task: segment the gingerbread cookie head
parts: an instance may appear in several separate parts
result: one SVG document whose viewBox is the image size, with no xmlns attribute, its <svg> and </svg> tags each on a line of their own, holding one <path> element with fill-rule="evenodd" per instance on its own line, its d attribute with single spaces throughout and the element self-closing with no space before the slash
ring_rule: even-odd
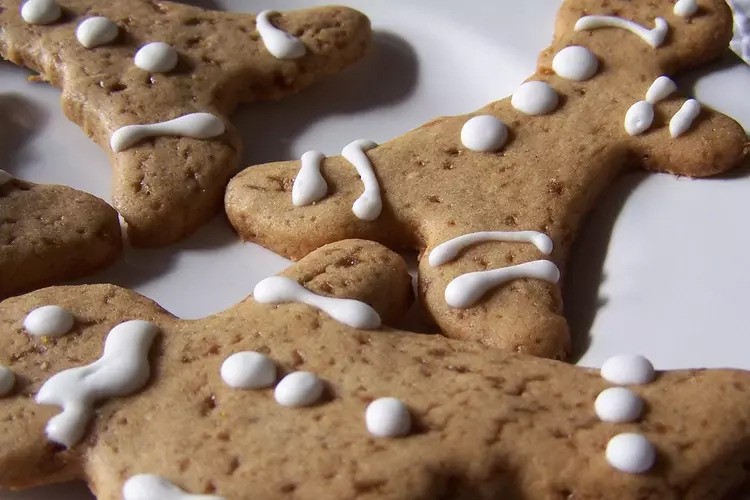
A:
<svg viewBox="0 0 750 500">
<path fill-rule="evenodd" d="M 696 3 L 696 8 L 672 2 L 607 2 L 571 0 L 562 4 L 553 45 L 542 53 L 537 71 L 509 97 L 467 115 L 438 118 L 381 146 L 361 139 L 344 145 L 341 156 L 328 158 L 313 151 L 304 154 L 300 162 L 283 162 L 249 168 L 237 175 L 228 186 L 225 204 L 230 221 L 241 236 L 295 259 L 324 244 L 352 237 L 374 239 L 394 248 L 410 247 L 420 251 L 419 294 L 445 335 L 523 353 L 564 359 L 570 344 L 559 293 L 560 271 L 582 219 L 617 174 L 634 167 L 699 177 L 723 172 L 739 164 L 747 152 L 747 137 L 741 126 L 728 117 L 701 106 L 696 100 L 679 97 L 671 73 L 719 57 L 731 32 L 728 7 L 719 0 Z"/>
<path fill-rule="evenodd" d="M 114 168 L 113 203 L 125 220 L 131 241 L 140 245 L 163 245 L 185 237 L 217 212 L 227 180 L 235 173 L 241 144 L 226 116 L 241 102 L 281 98 L 339 70 L 361 57 L 370 39 L 369 21 L 362 14 L 344 7 L 325 7 L 282 13 L 270 11 L 254 14 L 216 12 L 174 3 L 139 0 L 125 4 L 100 0 L 11 1 L 0 11 L 0 55 L 15 63 L 27 66 L 54 85 L 62 87 L 64 112 L 109 153 Z"/>
<path fill-rule="evenodd" d="M 99 498 L 132 500 L 197 494 L 216 500 L 283 497 L 472 498 L 638 497 L 646 490 L 657 498 L 721 496 L 746 479 L 741 465 L 750 457 L 746 434 L 750 405 L 742 395 L 750 383 L 750 373 L 724 370 L 659 373 L 641 356 L 619 356 L 605 363 L 601 372 L 509 353 L 434 335 L 421 335 L 383 327 L 382 323 L 398 316 L 410 300 L 410 280 L 398 255 L 368 241 L 345 241 L 321 248 L 281 275 L 259 282 L 252 298 L 214 317 L 182 322 L 139 295 L 110 285 L 50 288 L 3 302 L 0 317 L 0 390 L 0 487 L 20 487 L 73 478 L 85 478 Z"/>
</svg>

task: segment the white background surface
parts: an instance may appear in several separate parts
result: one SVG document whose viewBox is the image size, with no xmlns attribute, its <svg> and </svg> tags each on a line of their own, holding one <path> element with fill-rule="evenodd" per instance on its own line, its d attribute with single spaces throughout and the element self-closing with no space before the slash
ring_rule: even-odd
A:
<svg viewBox="0 0 750 500">
<path fill-rule="evenodd" d="M 750 331 L 747 320 L 750 291 L 750 216 L 750 167 L 720 179 L 697 181 L 650 174 L 634 174 L 623 178 L 608 192 L 580 236 L 568 270 L 565 289 L 566 309 L 577 341 L 580 363 L 594 367 L 616 352 L 640 352 L 651 358 L 658 368 L 717 366 L 750 368 Z M 245 138 L 244 164 L 295 158 L 311 147 L 333 155 L 354 138 L 369 138 L 381 143 L 438 115 L 464 113 L 509 94 L 534 68 L 536 55 L 550 40 L 557 1 L 512 2 L 512 9 L 502 9 L 495 0 L 378 0 L 342 1 L 369 14 L 375 31 L 374 45 L 367 59 L 340 76 L 281 103 L 245 106 L 234 117 Z M 229 307 L 251 292 L 255 282 L 282 269 L 287 261 L 255 245 L 240 243 L 221 217 L 187 241 L 163 250 L 127 250 L 125 259 L 108 270 L 80 282 L 113 282 L 151 297 L 178 316 L 195 319 Z M 109 199 L 109 167 L 104 154 L 59 111 L 59 90 L 26 81 L 27 72 L 4 62 L 0 64 L 0 166 L 17 176 L 38 182 L 67 184 Z M 750 127 L 750 69 L 731 55 L 705 72 L 680 79 L 683 89 Z M 66 485 L 18 494 L 0 493 L 0 498 L 16 500 L 79 500 L 91 498 L 82 485 Z M 225 0 L 200 4 L 242 11 L 260 11 L 270 4 L 256 1 Z M 286 9 L 326 3 L 314 0 L 274 0 L 273 8 Z"/>
</svg>

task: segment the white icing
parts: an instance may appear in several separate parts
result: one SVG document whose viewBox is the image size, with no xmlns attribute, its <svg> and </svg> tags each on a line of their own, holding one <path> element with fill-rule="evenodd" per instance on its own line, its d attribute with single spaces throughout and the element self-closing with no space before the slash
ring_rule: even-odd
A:
<svg viewBox="0 0 750 500">
<path fill-rule="evenodd" d="M 266 388 L 272 386 L 276 380 L 276 367 L 272 360 L 260 353 L 252 351 L 246 351 L 233 354 L 226 359 L 222 364 L 220 370 L 221 376 L 225 383 L 231 387 L 239 389 L 257 389 Z"/>
<path fill-rule="evenodd" d="M 646 358 L 640 355 L 621 354 L 608 358 L 602 365 L 600 372 L 601 376 L 606 380 L 614 384 L 621 385 L 638 385 L 650 383 L 655 377 L 655 371 L 651 362 Z"/>
<path fill-rule="evenodd" d="M 289 374 L 282 379 L 277 385 L 274 392 L 274 396 L 277 402 L 283 406 L 294 407 L 309 406 L 315 404 L 319 400 L 322 395 L 324 387 L 323 383 L 319 377 L 313 373 L 305 371 L 297 371 Z"/>
<path fill-rule="evenodd" d="M 53 0 L 29 0 L 22 5 L 21 11 L 21 15 L 25 22 L 32 24 L 44 25 L 52 23 L 58 20 L 61 16 L 62 12 L 60 6 Z"/>
<path fill-rule="evenodd" d="M 0 397 L 3 397 L 9 394 L 13 388 L 15 384 L 15 375 L 12 370 L 7 367 L 3 365 L 0 365 Z"/>
<path fill-rule="evenodd" d="M 266 49 L 275 57 L 279 59 L 294 59 L 302 57 L 306 52 L 306 47 L 299 39 L 284 31 L 276 27 L 270 22 L 269 17 L 279 13 L 275 11 L 267 10 L 259 13 L 256 19 L 256 25 Z"/>
<path fill-rule="evenodd" d="M 264 304 L 274 304 L 290 302 L 296 302 L 305 304 L 321 310 L 339 322 L 358 329 L 378 329 L 382 323 L 380 317 L 376 311 L 366 303 L 356 300 L 322 296 L 311 292 L 296 281 L 287 277 L 273 276 L 263 280 L 255 286 L 253 295 L 256 302 Z"/>
<path fill-rule="evenodd" d="M 489 290 L 510 281 L 518 279 L 536 279 L 556 284 L 560 276 L 559 270 L 555 264 L 547 260 L 537 260 L 521 264 L 492 270 L 467 273 L 459 276 L 454 279 L 447 285 L 444 295 L 447 304 L 454 308 L 467 308 L 475 304 Z"/>
<path fill-rule="evenodd" d="M 693 122 L 698 116 L 701 110 L 701 105 L 696 99 L 688 99 L 671 119 L 669 124 L 669 128 L 671 137 L 675 138 L 686 132 L 691 126 Z"/>
<path fill-rule="evenodd" d="M 634 392 L 630 389 L 623 387 L 613 387 L 603 390 L 597 397 L 594 404 L 595 411 L 600 420 L 607 422 L 618 423 L 623 423 L 635 421 L 641 416 L 644 404 L 642 399 Z"/>
<path fill-rule="evenodd" d="M 396 398 L 388 397 L 384 397 L 375 400 L 368 405 L 365 414 L 366 427 L 372 436 L 388 438 L 398 437 L 406 435 L 411 431 L 411 416 L 409 410 L 405 404 Z"/>
<path fill-rule="evenodd" d="M 209 139 L 225 133 L 225 124 L 221 119 L 210 113 L 199 112 L 189 114 L 167 121 L 144 125 L 129 125 L 121 127 L 112 134 L 110 141 L 110 145 L 113 151 L 119 152 L 129 148 L 135 144 L 151 137 L 160 136 L 179 136 L 197 139 Z"/>
<path fill-rule="evenodd" d="M 431 266 L 436 267 L 451 261 L 457 257 L 458 253 L 467 247 L 478 243 L 490 241 L 505 242 L 519 242 L 530 243 L 536 246 L 543 254 L 548 255 L 552 252 L 553 246 L 553 242 L 546 234 L 535 231 L 484 231 L 462 235 L 442 243 L 435 247 L 429 254 L 428 261 Z"/>
<path fill-rule="evenodd" d="M 152 73 L 165 73 L 170 71 L 175 68 L 178 62 L 178 52 L 170 45 L 163 42 L 151 42 L 140 48 L 136 53 L 134 59 L 135 66 Z"/>
<path fill-rule="evenodd" d="M 110 331 L 105 342 L 102 356 L 96 361 L 88 365 L 68 369 L 58 373 L 47 380 L 36 395 L 36 401 L 41 404 L 62 406 L 62 412 L 51 418 L 46 427 L 46 434 L 50 440 L 68 447 L 72 446 L 80 440 L 94 411 L 94 404 L 102 399 L 130 394 L 141 388 L 147 381 L 150 375 L 148 355 L 152 342 L 158 331 L 158 327 L 151 322 L 140 320 L 133 320 L 119 324 Z"/>
<path fill-rule="evenodd" d="M 652 104 L 646 101 L 638 101 L 630 107 L 626 113 L 624 121 L 624 126 L 627 133 L 632 136 L 639 135 L 648 129 L 652 124 L 654 117 L 654 109 Z"/>
<path fill-rule="evenodd" d="M 654 80 L 654 81 L 647 91 L 645 99 L 648 103 L 655 104 L 667 98 L 677 90 L 677 86 L 673 80 L 666 76 L 660 76 Z"/>
<path fill-rule="evenodd" d="M 473 151 L 480 152 L 495 152 L 501 149 L 506 143 L 508 136 L 508 130 L 506 125 L 499 119 L 491 115 L 481 115 L 469 119 L 463 126 L 461 132 L 461 141 L 464 146 Z"/>
<path fill-rule="evenodd" d="M 189 494 L 166 479 L 157 475 L 147 474 L 141 474 L 130 477 L 125 483 L 122 492 L 123 500 L 225 500 L 224 497 L 212 495 L 205 495 Z"/>
<path fill-rule="evenodd" d="M 512 96 L 511 103 L 514 108 L 528 115 L 540 115 L 549 113 L 558 107 L 558 94 L 548 83 L 540 81 L 530 81 L 524 83 L 518 87 Z"/>
<path fill-rule="evenodd" d="M 668 30 L 668 24 L 663 18 L 659 17 L 655 18 L 655 27 L 651 29 L 646 28 L 632 21 L 613 16 L 592 15 L 582 17 L 575 23 L 575 31 L 591 30 L 609 27 L 624 29 L 636 35 L 653 48 L 657 48 L 662 45 L 666 37 Z"/>
<path fill-rule="evenodd" d="M 650 441 L 642 435 L 634 433 L 621 433 L 610 439 L 607 445 L 605 455 L 607 460 L 611 466 L 623 472 L 634 474 L 640 474 L 648 471 L 653 467 L 656 457 L 656 453 L 654 447 Z"/>
<path fill-rule="evenodd" d="M 694 15 L 698 11 L 698 6 L 696 0 L 678 0 L 675 4 L 673 10 L 674 14 L 679 16 L 688 18 Z"/>
<path fill-rule="evenodd" d="M 292 201 L 295 206 L 306 206 L 318 201 L 326 195 L 328 190 L 327 184 L 320 172 L 321 165 L 325 155 L 317 151 L 306 151 L 301 158 L 301 166 L 299 172 L 294 181 L 292 189 Z"/>
<path fill-rule="evenodd" d="M 85 47 L 90 49 L 110 43 L 117 38 L 119 31 L 118 26 L 106 17 L 96 16 L 87 19 L 80 23 L 76 30 L 76 36 L 79 42 Z"/>
<path fill-rule="evenodd" d="M 74 317 L 68 310 L 56 305 L 47 305 L 32 310 L 25 318 L 23 324 L 25 330 L 30 334 L 34 336 L 57 337 L 67 334 L 72 329 L 74 322 Z"/>
<path fill-rule="evenodd" d="M 1 186 L 13 180 L 15 176 L 13 176 L 4 170 L 0 169 L 0 186 Z"/>
<path fill-rule="evenodd" d="M 360 220 L 371 221 L 375 219 L 380 215 L 382 208 L 382 203 L 379 184 L 371 163 L 365 152 L 376 147 L 376 143 L 372 141 L 363 139 L 354 141 L 345 146 L 342 151 L 342 156 L 354 166 L 362 181 L 364 186 L 364 191 L 355 201 L 352 207 L 352 211 Z"/>
<path fill-rule="evenodd" d="M 557 75 L 563 78 L 574 81 L 584 81 L 590 79 L 597 72 L 599 63 L 597 58 L 588 48 L 581 46 L 570 46 L 561 50 L 554 56 L 552 64 L 554 70 Z"/>
</svg>

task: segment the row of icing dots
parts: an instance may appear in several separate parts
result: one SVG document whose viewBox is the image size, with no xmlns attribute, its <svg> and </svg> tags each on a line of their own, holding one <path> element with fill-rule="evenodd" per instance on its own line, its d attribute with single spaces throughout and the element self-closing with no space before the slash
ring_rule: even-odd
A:
<svg viewBox="0 0 750 500">
<path fill-rule="evenodd" d="M 638 135 L 649 129 L 653 122 L 655 113 L 654 105 L 670 96 L 677 90 L 676 84 L 668 76 L 659 76 L 651 85 L 646 93 L 645 100 L 637 101 L 627 110 L 624 121 L 624 127 L 627 133 L 632 136 Z M 671 137 L 675 138 L 686 132 L 700 113 L 701 105 L 694 99 L 688 99 L 670 120 L 669 127 Z"/>
</svg>

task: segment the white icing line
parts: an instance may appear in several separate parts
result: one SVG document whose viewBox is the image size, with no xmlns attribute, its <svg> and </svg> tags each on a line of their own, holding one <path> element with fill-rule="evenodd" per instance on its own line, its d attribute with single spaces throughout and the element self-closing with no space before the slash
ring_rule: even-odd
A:
<svg viewBox="0 0 750 500">
<path fill-rule="evenodd" d="M 12 390 L 15 384 L 15 375 L 13 371 L 9 368 L 5 366 L 0 364 L 0 397 L 3 397 L 9 394 Z"/>
<path fill-rule="evenodd" d="M 325 158 L 324 154 L 317 151 L 306 151 L 301 158 L 301 167 L 294 181 L 292 189 L 292 201 L 295 206 L 306 206 L 318 201 L 327 195 L 328 189 L 327 183 L 320 172 L 322 162 Z"/>
<path fill-rule="evenodd" d="M 44 25 L 52 23 L 58 20 L 62 13 L 60 6 L 53 0 L 29 0 L 22 5 L 21 11 L 21 15 L 25 22 L 31 24 Z"/>
<path fill-rule="evenodd" d="M 336 320 L 351 327 L 361 329 L 376 329 L 380 327 L 381 320 L 378 314 L 372 307 L 365 303 L 357 300 L 328 297 L 313 293 L 294 280 L 286 277 L 274 276 L 263 280 L 255 286 L 253 296 L 256 302 L 264 304 L 275 304 L 291 302 L 303 303 L 321 310 Z"/>
<path fill-rule="evenodd" d="M 378 146 L 374 141 L 360 139 L 352 142 L 345 146 L 342 151 L 342 156 L 354 166 L 361 179 L 364 186 L 364 191 L 355 201 L 352 207 L 352 211 L 359 219 L 367 221 L 375 220 L 380 214 L 382 210 L 382 203 L 379 184 L 371 163 L 365 152 Z"/>
<path fill-rule="evenodd" d="M 549 255 L 553 248 L 553 242 L 546 234 L 535 231 L 484 231 L 462 235 L 442 243 L 435 247 L 430 253 L 428 259 L 429 264 L 434 267 L 440 266 L 455 259 L 460 251 L 467 247 L 478 243 L 490 241 L 505 242 L 521 242 L 534 244 L 544 255 Z"/>
<path fill-rule="evenodd" d="M 401 401 L 392 397 L 384 397 L 372 401 L 367 407 L 365 414 L 366 427 L 372 436 L 387 438 L 400 437 L 409 434 L 412 425 L 410 412 L 407 406 Z"/>
<path fill-rule="evenodd" d="M 200 112 L 185 115 L 168 121 L 144 125 L 128 125 L 120 128 L 113 133 L 110 140 L 110 146 L 114 152 L 119 152 L 129 148 L 135 144 L 151 137 L 160 136 L 179 136 L 197 139 L 209 139 L 225 133 L 225 123 L 213 114 Z"/>
<path fill-rule="evenodd" d="M 5 184 L 14 180 L 14 176 L 10 174 L 4 170 L 0 169 L 0 186 L 4 185 Z"/>
<path fill-rule="evenodd" d="M 655 20 L 655 27 L 651 29 L 646 28 L 632 21 L 613 16 L 592 15 L 582 17 L 575 23 L 575 31 L 593 30 L 600 28 L 610 27 L 624 29 L 636 35 L 653 48 L 657 48 L 662 45 L 666 37 L 668 30 L 668 23 L 662 18 L 658 16 Z"/>
<path fill-rule="evenodd" d="M 68 333 L 72 328 L 74 324 L 74 317 L 68 310 L 56 305 L 47 305 L 32 310 L 25 318 L 23 324 L 25 330 L 31 335 L 41 337 L 59 337 Z"/>
<path fill-rule="evenodd" d="M 256 19 L 256 25 L 266 49 L 275 57 L 279 59 L 295 59 L 304 56 L 306 52 L 306 47 L 299 39 L 273 25 L 270 21 L 269 17 L 280 13 L 270 10 L 259 12 Z"/>
<path fill-rule="evenodd" d="M 536 279 L 556 284 L 560 276 L 559 270 L 555 264 L 547 260 L 537 260 L 521 264 L 493 270 L 472 272 L 461 275 L 452 280 L 445 289 L 445 301 L 452 308 L 467 308 L 472 306 L 481 299 L 486 292 L 507 282 L 518 279 Z"/>
<path fill-rule="evenodd" d="M 678 0 L 675 4 L 673 10 L 674 14 L 679 16 L 688 18 L 694 15 L 698 11 L 698 6 L 696 0 Z"/>
<path fill-rule="evenodd" d="M 646 101 L 638 101 L 629 108 L 624 119 L 624 127 L 627 133 L 632 136 L 639 135 L 648 129 L 653 122 L 654 116 L 654 109 L 652 104 Z"/>
<path fill-rule="evenodd" d="M 140 474 L 131 477 L 126 481 L 123 487 L 122 494 L 124 500 L 226 500 L 223 496 L 189 494 L 164 478 L 153 474 Z"/>
<path fill-rule="evenodd" d="M 309 406 L 317 403 L 323 393 L 324 385 L 322 381 L 316 374 L 306 371 L 297 371 L 289 374 L 282 379 L 277 385 L 274 391 L 274 398 L 280 405 L 290 407 L 296 407 Z"/>
<path fill-rule="evenodd" d="M 134 320 L 121 323 L 112 329 L 106 339 L 102 356 L 91 364 L 62 371 L 51 377 L 41 388 L 35 397 L 38 404 L 62 406 L 62 412 L 51 418 L 46 427 L 46 434 L 50 440 L 70 448 L 80 440 L 94 411 L 94 405 L 97 401 L 112 397 L 128 395 L 141 388 L 147 381 L 150 375 L 148 355 L 152 342 L 158 331 L 158 327 L 149 321 Z"/>
<path fill-rule="evenodd" d="M 655 463 L 656 455 L 655 449 L 652 443 L 644 436 L 636 433 L 622 433 L 611 438 L 607 445 L 605 455 L 607 460 L 611 466 L 623 472 L 634 474 L 639 474 L 644 473 L 651 469 Z"/>
<path fill-rule="evenodd" d="M 647 91 L 645 99 L 648 103 L 655 104 L 667 98 L 677 90 L 677 86 L 673 80 L 666 76 L 660 76 L 654 80 L 654 81 Z"/>
<path fill-rule="evenodd" d="M 698 116 L 701 110 L 701 105 L 696 99 L 688 99 L 670 120 L 669 127 L 671 137 L 675 138 L 686 132 L 691 126 L 693 122 Z"/>
<path fill-rule="evenodd" d="M 118 36 L 119 30 L 118 26 L 106 17 L 96 16 L 87 19 L 80 23 L 76 30 L 76 37 L 83 46 L 90 49 L 110 43 Z"/>
</svg>

